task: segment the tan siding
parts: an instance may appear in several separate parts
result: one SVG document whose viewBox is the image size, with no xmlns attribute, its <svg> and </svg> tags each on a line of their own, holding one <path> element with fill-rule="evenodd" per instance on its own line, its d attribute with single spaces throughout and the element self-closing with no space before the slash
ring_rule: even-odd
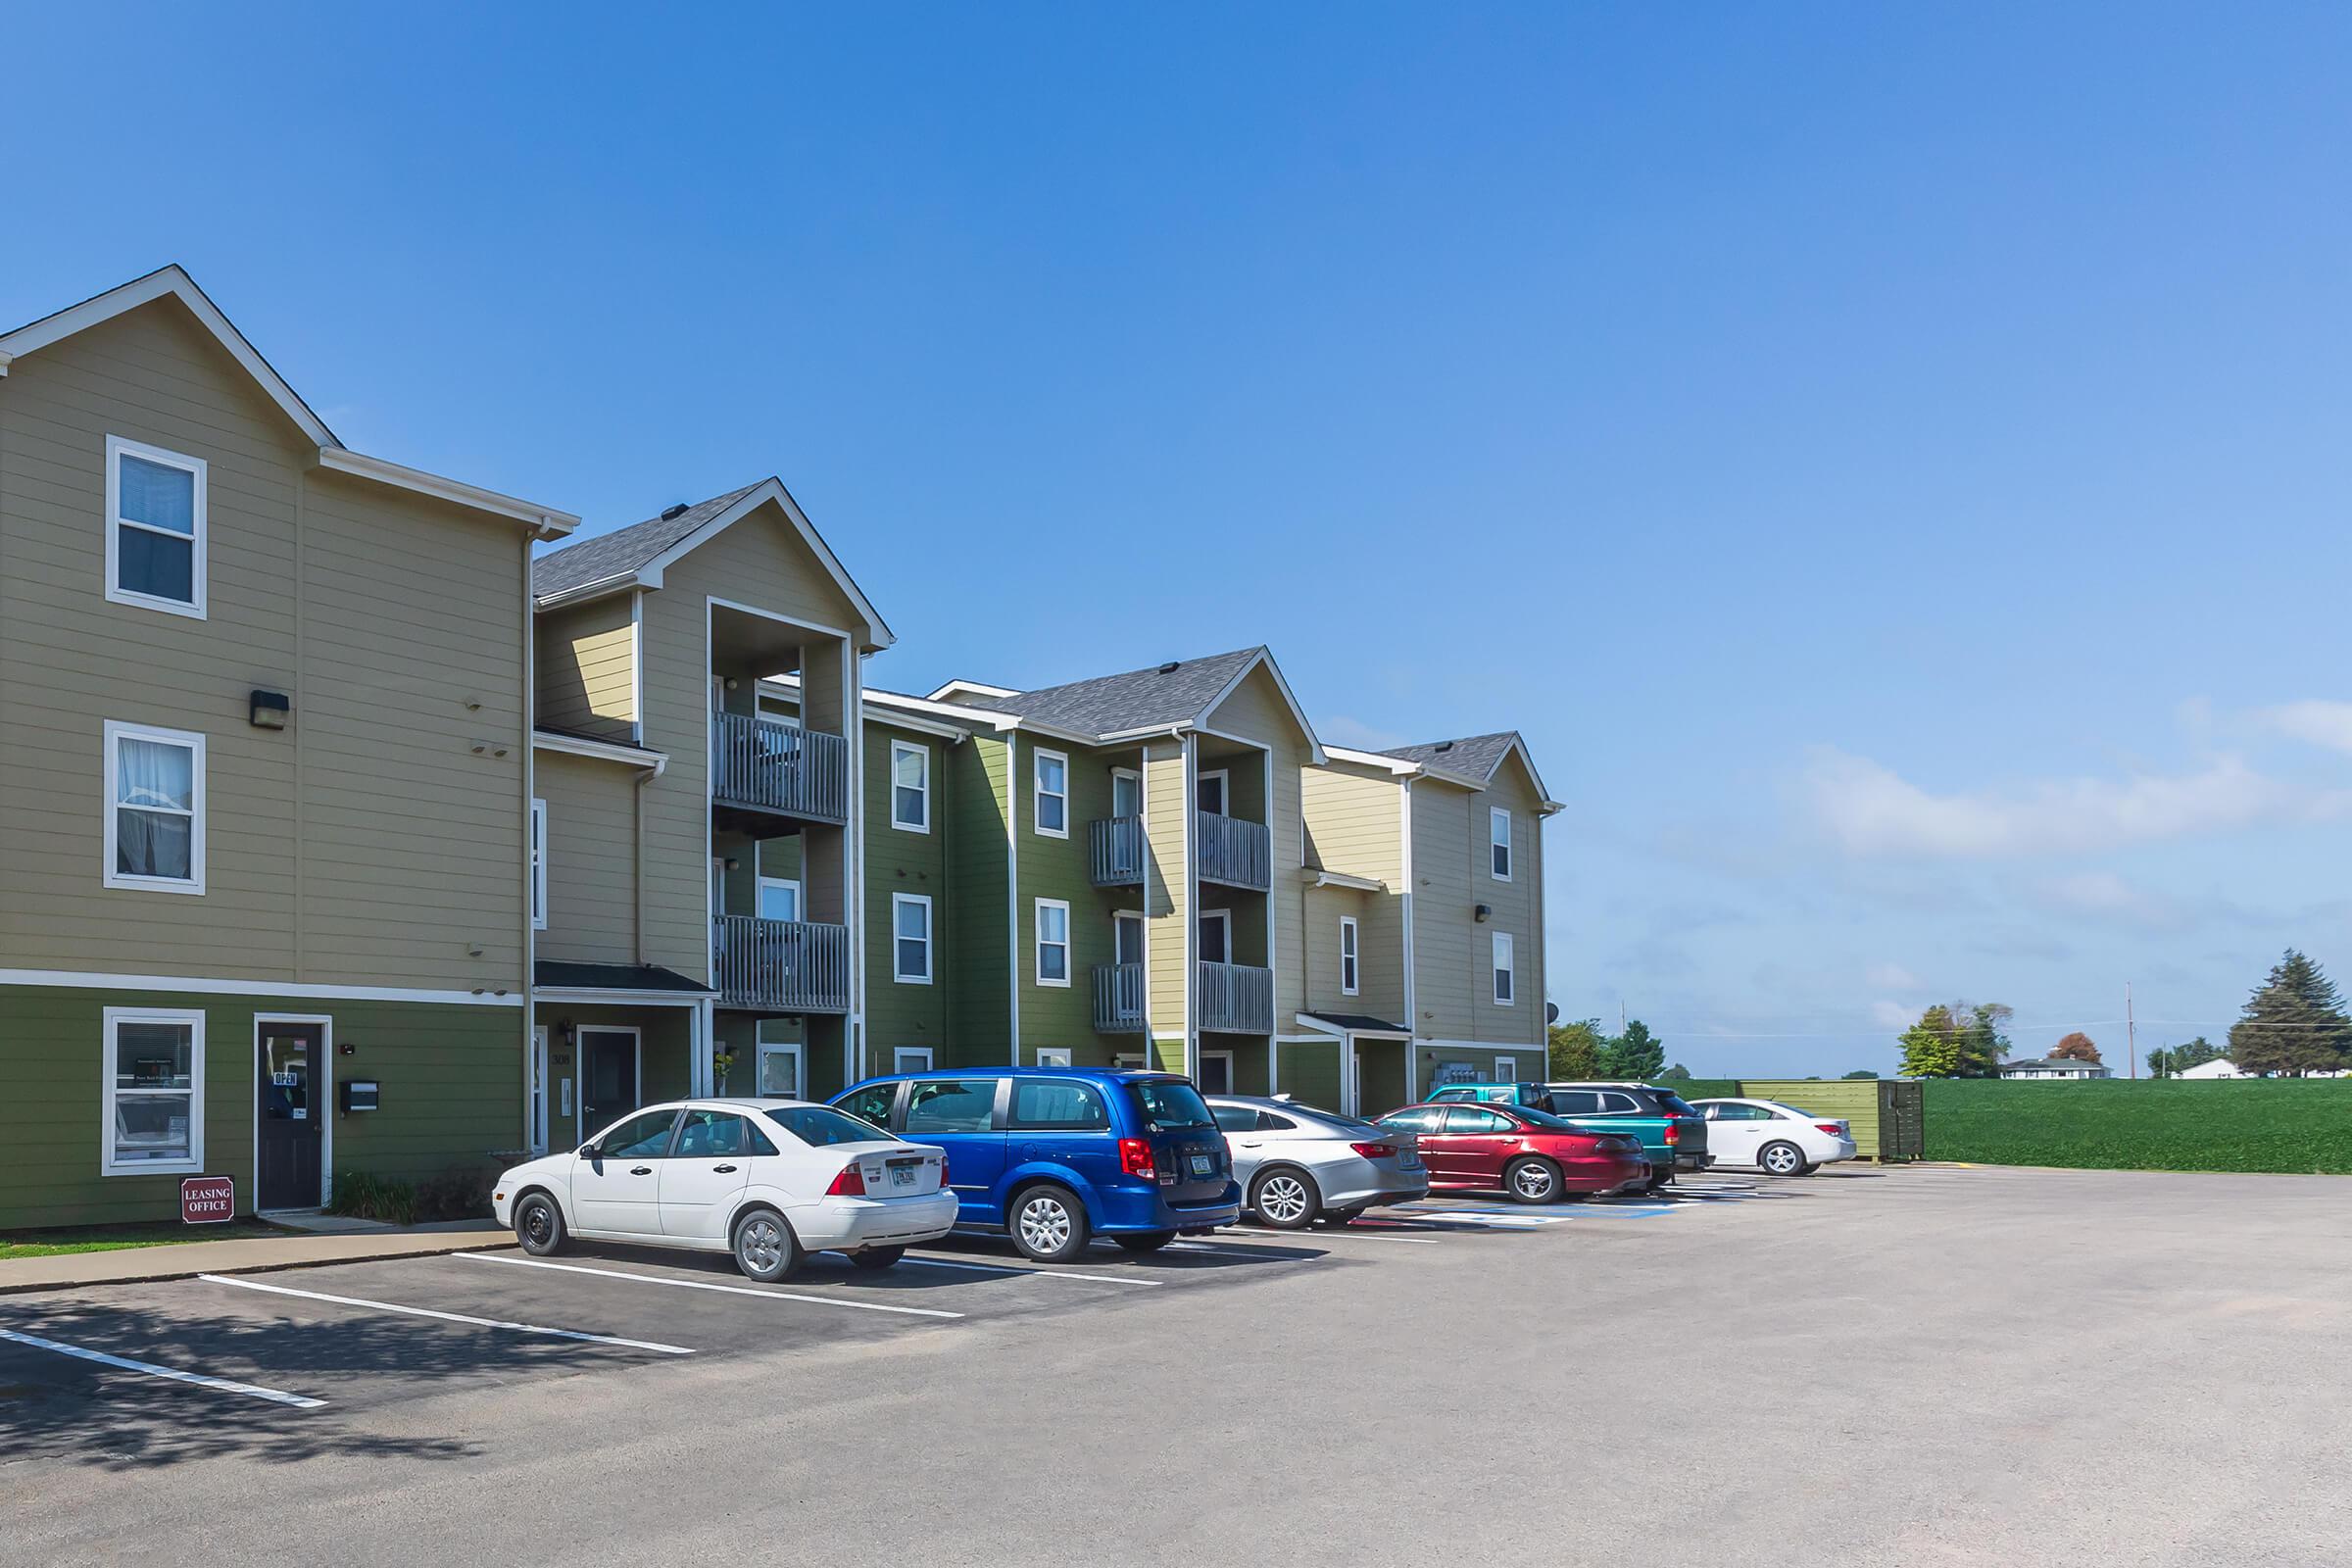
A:
<svg viewBox="0 0 2352 1568">
<path fill-rule="evenodd" d="M 1183 747 L 1171 742 L 1146 748 L 1144 768 L 1147 850 L 1145 901 L 1150 1024 L 1154 1035 L 1179 1036 L 1186 1027 L 1188 1004 L 1186 921 L 1191 917 L 1186 871 L 1186 837 L 1192 795 Z"/>
<path fill-rule="evenodd" d="M 1301 779 L 1307 854 L 1311 866 L 1380 881 L 1387 893 L 1355 896 L 1354 908 L 1328 908 L 1307 932 L 1308 991 L 1312 1005 L 1368 1013 L 1407 1024 L 1403 993 L 1404 943 L 1403 790 L 1394 774 L 1337 761 L 1327 766 L 1304 768 Z M 1338 991 L 1338 915 L 1344 911 L 1359 917 L 1360 996 L 1343 1000 Z"/>
<path fill-rule="evenodd" d="M 1509 1044 L 1540 1044 L 1544 1041 L 1543 1012 L 1544 999 L 1542 950 L 1542 870 L 1537 793 L 1514 759 L 1499 766 L 1485 795 L 1476 798 L 1470 826 L 1475 837 L 1471 866 L 1475 901 L 1489 904 L 1494 911 L 1484 931 L 1506 931 L 1514 936 L 1515 1005 L 1501 1008 L 1493 1004 L 1491 979 L 1478 984 L 1472 996 L 1479 1040 Z M 1512 811 L 1512 881 L 1503 884 L 1490 876 L 1488 808 L 1498 807 Z M 1492 963 L 1491 943 L 1484 936 L 1475 957 L 1481 965 Z"/>
<path fill-rule="evenodd" d="M 1414 1032 L 1427 1038 L 1509 1045 L 1539 1045 L 1544 1038 L 1540 906 L 1542 862 L 1536 845 L 1535 795 L 1515 766 L 1506 765 L 1490 789 L 1476 793 L 1425 780 L 1414 785 L 1416 1004 L 1422 1015 Z M 1504 807 L 1513 812 L 1513 879 L 1503 883 L 1489 874 L 1490 808 Z M 1500 1006 L 1492 1000 L 1493 936 L 1499 931 L 1513 936 L 1516 1002 Z M 1484 923 L 1475 920 L 1475 907 L 1484 903 L 1492 911 Z"/>
<path fill-rule="evenodd" d="M 632 739 L 636 709 L 635 595 L 624 593 L 542 614 L 537 622 L 538 723 L 545 727 L 624 742 Z"/>
<path fill-rule="evenodd" d="M 536 789 L 548 809 L 548 926 L 538 934 L 538 956 L 563 961 L 625 963 L 635 962 L 634 859 L 634 797 L 641 771 L 618 763 L 542 751 L 536 760 Z"/>
<path fill-rule="evenodd" d="M 1271 839 L 1272 887 L 1269 896 L 1277 1030 L 1282 1031 L 1291 1017 L 1305 1004 L 1307 929 L 1300 869 L 1306 862 L 1300 773 L 1310 758 L 1308 743 L 1269 668 L 1260 664 L 1205 717 L 1204 727 L 1259 744 L 1266 749 L 1264 816 Z M 1242 759 L 1218 765 L 1243 766 Z M 1246 797 L 1237 785 L 1236 803 Z"/>
<path fill-rule="evenodd" d="M 1305 897 L 1305 927 L 1302 954 L 1306 974 L 1303 1007 L 1310 1011 L 1371 1014 L 1395 1023 L 1403 1020 L 1400 897 L 1331 887 L 1308 890 Z M 1340 921 L 1346 915 L 1358 919 L 1359 994 L 1350 997 L 1342 991 Z"/>
<path fill-rule="evenodd" d="M 1420 779 L 1411 790 L 1413 820 L 1415 1000 L 1420 1016 L 1412 1021 L 1415 1034 L 1426 1038 L 1469 1039 L 1474 1021 L 1471 994 L 1472 980 L 1483 973 L 1484 956 L 1472 955 L 1472 906 L 1468 846 L 1471 793 Z"/>
</svg>

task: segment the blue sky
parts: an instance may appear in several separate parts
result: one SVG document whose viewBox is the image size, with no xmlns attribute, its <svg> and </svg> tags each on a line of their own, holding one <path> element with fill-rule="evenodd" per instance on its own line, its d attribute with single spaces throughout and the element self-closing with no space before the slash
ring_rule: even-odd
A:
<svg viewBox="0 0 2352 1568">
<path fill-rule="evenodd" d="M 2144 1045 L 2219 1029 L 2290 941 L 2352 980 L 2352 683 L 2346 676 L 2352 333 L 2352 13 L 2327 8 L 1348 6 L 678 11 L 592 8 L 15 10 L 0 123 L 0 318 L 12 324 L 177 259 L 356 448 L 571 508 L 600 529 L 779 472 L 902 633 L 873 678 L 914 690 L 957 674 L 1026 686 L 1269 640 L 1327 739 L 1371 745 L 1517 726 L 1568 809 L 1548 828 L 1551 995 L 1567 1014 L 1642 1015 L 1702 1074 L 1890 1069 L 1895 1019 L 1954 995 L 2011 1003 L 2024 1048 L 2084 1026 L 2120 1060 L 2122 994 L 2134 984 Z"/>
</svg>

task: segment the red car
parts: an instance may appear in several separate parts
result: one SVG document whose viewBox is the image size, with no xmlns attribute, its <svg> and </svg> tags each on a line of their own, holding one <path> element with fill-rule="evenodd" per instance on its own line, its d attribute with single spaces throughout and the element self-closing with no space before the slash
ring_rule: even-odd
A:
<svg viewBox="0 0 2352 1568">
<path fill-rule="evenodd" d="M 1379 1118 L 1383 1126 L 1415 1133 L 1432 1190 L 1500 1190 L 1521 1203 L 1550 1203 L 1569 1194 L 1581 1196 L 1609 1192 L 1648 1181 L 1650 1169 L 1639 1140 L 1625 1135 L 1586 1131 L 1544 1111 L 1515 1105 L 1456 1102 L 1408 1106 Z"/>
</svg>

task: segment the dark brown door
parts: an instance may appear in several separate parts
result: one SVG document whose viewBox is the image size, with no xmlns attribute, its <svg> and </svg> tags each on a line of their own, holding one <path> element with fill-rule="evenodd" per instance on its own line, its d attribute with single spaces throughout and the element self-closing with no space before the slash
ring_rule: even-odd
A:
<svg viewBox="0 0 2352 1568">
<path fill-rule="evenodd" d="M 310 1208 L 322 1202 L 321 1160 L 322 1123 L 327 1109 L 314 1093 L 314 1085 L 322 1081 L 323 1027 L 316 1023 L 264 1023 L 257 1026 L 257 1117 L 259 1152 L 257 1206 L 263 1209 Z"/>
</svg>

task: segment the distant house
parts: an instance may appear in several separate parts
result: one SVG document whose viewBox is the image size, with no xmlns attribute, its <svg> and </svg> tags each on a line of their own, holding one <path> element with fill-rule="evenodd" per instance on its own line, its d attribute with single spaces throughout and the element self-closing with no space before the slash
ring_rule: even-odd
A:
<svg viewBox="0 0 2352 1568">
<path fill-rule="evenodd" d="M 2230 1058 L 2223 1057 L 2214 1059 L 2180 1071 L 2173 1075 L 2178 1078 L 2205 1080 L 2237 1078 L 2242 1076 Z"/>
<path fill-rule="evenodd" d="M 2111 1071 L 2103 1065 L 2069 1057 L 2047 1057 L 2003 1063 L 1999 1071 L 2004 1079 L 2057 1080 L 2104 1079 L 2112 1077 Z"/>
</svg>

